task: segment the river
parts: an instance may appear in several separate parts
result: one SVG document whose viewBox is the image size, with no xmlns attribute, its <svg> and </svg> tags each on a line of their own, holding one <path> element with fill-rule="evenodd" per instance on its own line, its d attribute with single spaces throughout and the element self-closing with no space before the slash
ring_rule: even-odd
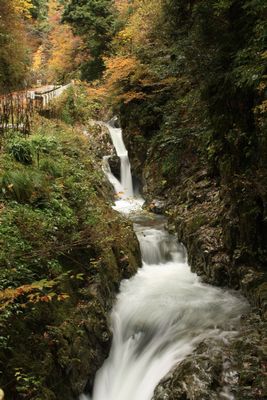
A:
<svg viewBox="0 0 267 400">
<path fill-rule="evenodd" d="M 143 263 L 137 274 L 130 279 L 123 281 L 111 314 L 111 329 L 113 333 L 113 341 L 109 356 L 96 376 L 92 398 L 94 400 L 151 400 L 155 387 L 173 366 L 195 350 L 197 345 L 206 338 L 213 337 L 225 339 L 236 334 L 240 316 L 247 308 L 247 302 L 238 294 L 202 283 L 199 277 L 191 272 L 187 260 L 186 249 L 165 229 L 166 221 L 164 217 L 147 213 L 142 210 L 143 200 L 139 197 L 133 197 L 133 187 L 131 177 L 130 165 L 120 129 L 109 126 L 113 143 L 121 160 L 121 182 L 114 177 L 108 165 L 108 157 L 104 161 L 104 168 L 107 176 L 120 198 L 116 202 L 115 209 L 129 216 L 134 221 L 134 228 L 140 244 Z M 90 395 L 81 395 L 80 400 L 91 400 Z M 218 392 L 218 399 L 225 398 L 225 392 L 221 398 Z"/>
</svg>

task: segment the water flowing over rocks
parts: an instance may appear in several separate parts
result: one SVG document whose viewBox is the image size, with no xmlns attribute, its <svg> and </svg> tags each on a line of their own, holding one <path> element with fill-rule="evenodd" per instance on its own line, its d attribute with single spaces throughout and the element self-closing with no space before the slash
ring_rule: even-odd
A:
<svg viewBox="0 0 267 400">
<path fill-rule="evenodd" d="M 233 327 L 237 327 L 240 314 L 246 311 L 247 305 L 243 298 L 219 289 L 201 283 L 196 275 L 192 274 L 186 261 L 186 252 L 183 246 L 178 244 L 176 238 L 168 233 L 164 228 L 166 221 L 163 217 L 140 216 L 134 217 L 136 231 L 140 244 L 143 261 L 143 266 L 133 278 L 122 282 L 120 293 L 112 310 L 111 319 L 113 335 L 113 342 L 109 357 L 97 374 L 93 394 L 93 400 L 99 400 L 107 398 L 114 400 L 122 400 L 126 398 L 132 400 L 150 400 L 152 396 L 155 385 L 178 361 L 180 366 L 189 361 L 183 361 L 204 340 L 210 337 L 209 351 L 214 352 L 214 344 L 228 342 L 236 333 Z"/>
<path fill-rule="evenodd" d="M 208 339 L 203 341 L 194 352 L 178 365 L 170 371 L 158 385 L 153 396 L 153 400 L 218 400 L 216 399 L 229 400 L 233 399 L 240 400 L 245 400 L 262 399 L 266 397 L 266 382 L 263 378 L 266 372 L 266 365 L 265 361 L 267 352 L 266 339 L 264 343 L 264 337 L 267 324 L 260 321 L 260 317 L 254 314 L 250 314 L 244 319 L 238 335 L 224 341 L 219 339 Z"/>
<path fill-rule="evenodd" d="M 237 387 L 240 381 L 238 373 L 239 364 L 238 357 L 240 350 L 244 348 L 244 341 L 239 341 L 237 332 L 239 316 L 248 310 L 245 300 L 239 295 L 201 283 L 198 277 L 191 273 L 187 264 L 187 256 L 184 246 L 177 243 L 177 238 L 166 231 L 166 219 L 161 216 L 155 216 L 142 212 L 140 199 L 127 198 L 123 193 L 118 193 L 121 199 L 116 202 L 115 209 L 130 216 L 134 223 L 135 230 L 139 241 L 143 260 L 143 266 L 134 277 L 122 283 L 120 292 L 111 315 L 113 342 L 109 357 L 97 374 L 93 394 L 93 400 L 102 400 L 108 398 L 112 400 L 151 400 L 178 400 L 233 399 L 233 394 L 244 392 Z M 106 174 L 117 192 L 122 183 L 116 180 L 107 166 Z M 168 203 L 153 201 L 152 206 L 168 207 Z M 81 395 L 81 400 L 90 399 L 89 395 Z M 121 160 L 122 168 L 128 168 Z M 163 378 L 157 386 L 153 397 L 154 387 Z M 251 320 L 242 326 L 252 324 Z M 255 339 L 259 343 L 261 335 Z M 254 337 L 252 329 L 250 340 Z"/>
</svg>

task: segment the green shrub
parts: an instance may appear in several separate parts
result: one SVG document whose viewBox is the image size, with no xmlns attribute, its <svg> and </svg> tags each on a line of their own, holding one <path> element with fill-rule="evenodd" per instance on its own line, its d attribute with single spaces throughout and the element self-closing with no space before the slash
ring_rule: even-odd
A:
<svg viewBox="0 0 267 400">
<path fill-rule="evenodd" d="M 19 171 L 13 171 L 5 172 L 0 181 L 0 186 L 2 193 L 4 197 L 18 201 L 20 203 L 42 203 L 47 200 L 48 195 L 48 191 L 47 182 L 44 175 L 38 172 L 29 170 Z"/>
<path fill-rule="evenodd" d="M 15 160 L 24 164 L 32 164 L 32 150 L 31 143 L 27 139 L 19 137 L 15 137 L 9 144 L 8 146 L 8 150 Z"/>
</svg>

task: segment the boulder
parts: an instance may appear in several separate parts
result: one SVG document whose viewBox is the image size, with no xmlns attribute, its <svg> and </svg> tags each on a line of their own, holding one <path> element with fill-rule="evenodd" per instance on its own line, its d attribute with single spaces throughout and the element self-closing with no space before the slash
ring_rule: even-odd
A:
<svg viewBox="0 0 267 400">
<path fill-rule="evenodd" d="M 154 199 L 148 206 L 148 210 L 156 214 L 163 214 L 166 208 L 166 202 L 162 200 Z"/>
</svg>

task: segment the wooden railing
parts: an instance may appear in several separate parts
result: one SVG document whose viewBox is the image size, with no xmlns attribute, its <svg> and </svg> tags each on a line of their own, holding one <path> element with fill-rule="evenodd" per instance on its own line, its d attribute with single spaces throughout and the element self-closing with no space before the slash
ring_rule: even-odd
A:
<svg viewBox="0 0 267 400">
<path fill-rule="evenodd" d="M 0 96 L 0 135 L 10 130 L 20 131 L 25 134 L 29 134 L 30 132 L 32 119 L 34 112 L 49 109 L 49 103 L 55 98 L 59 96 L 68 88 L 72 85 L 71 83 L 63 86 L 47 86 L 41 89 L 36 89 L 20 92 L 15 92 L 5 95 Z"/>
</svg>

